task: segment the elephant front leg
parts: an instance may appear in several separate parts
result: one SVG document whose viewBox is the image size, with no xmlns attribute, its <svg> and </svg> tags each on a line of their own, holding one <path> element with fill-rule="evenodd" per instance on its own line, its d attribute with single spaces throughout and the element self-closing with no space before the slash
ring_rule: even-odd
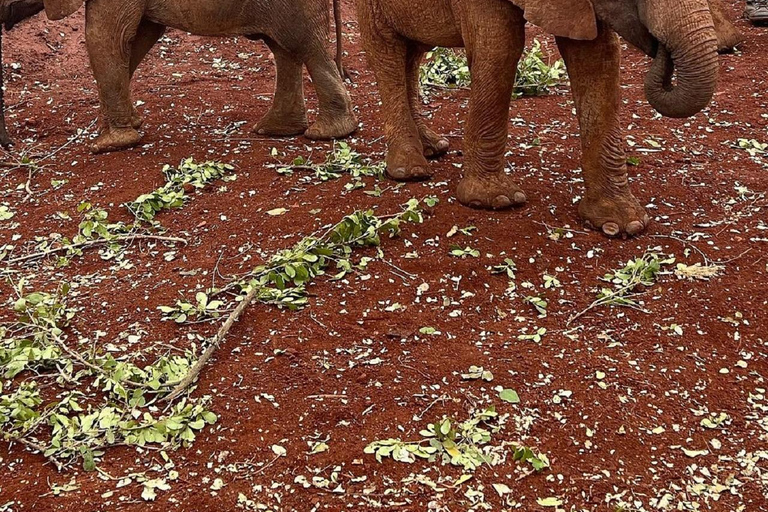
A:
<svg viewBox="0 0 768 512">
<path fill-rule="evenodd" d="M 130 87 L 132 44 L 136 36 L 142 13 L 138 6 L 121 4 L 116 8 L 117 3 L 107 0 L 93 0 L 87 3 L 86 14 L 86 39 L 90 63 L 98 86 L 104 125 L 102 132 L 92 145 L 91 151 L 97 154 L 126 149 L 137 145 L 142 137 L 134 127 L 136 120 L 130 97 Z"/>
<path fill-rule="evenodd" d="M 462 204 L 475 208 L 486 209 L 503 209 L 526 203 L 527 197 L 512 177 L 506 174 L 504 156 L 508 134 L 509 113 L 517 64 L 525 44 L 524 23 L 521 11 L 510 3 L 490 0 L 474 0 L 462 3 L 462 26 L 472 78 L 472 87 L 468 120 L 464 144 L 465 161 L 463 178 L 458 186 L 457 197 Z"/>
<path fill-rule="evenodd" d="M 619 116 L 621 102 L 620 85 L 620 66 L 621 52 L 617 36 L 605 27 L 601 27 L 598 38 L 592 41 L 580 41 L 558 38 L 557 43 L 568 69 L 581 130 L 582 150 L 582 166 L 586 188 L 586 193 L 579 206 L 579 212 L 588 227 L 599 230 L 612 237 L 640 234 L 649 224 L 650 220 L 644 208 L 631 192 L 628 179 L 626 157 Z"/>
<path fill-rule="evenodd" d="M 276 85 L 273 103 L 269 111 L 257 124 L 253 131 L 260 135 L 273 136 L 291 136 L 303 134 L 308 127 L 303 86 L 303 67 L 302 63 L 272 40 L 266 39 L 265 41 L 274 55 L 277 74 Z"/>
</svg>

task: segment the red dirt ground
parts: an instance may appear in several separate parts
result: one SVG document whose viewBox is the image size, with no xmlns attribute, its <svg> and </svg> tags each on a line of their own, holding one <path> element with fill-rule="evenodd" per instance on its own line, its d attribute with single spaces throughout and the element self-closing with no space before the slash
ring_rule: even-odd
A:
<svg viewBox="0 0 768 512">
<path fill-rule="evenodd" d="M 54 290 L 58 282 L 99 273 L 100 279 L 85 280 L 74 299 L 80 310 L 73 330 L 87 337 L 101 329 L 108 341 L 127 331 L 187 348 L 189 332 L 211 335 L 215 325 L 181 327 L 162 321 L 156 307 L 173 303 L 180 294 L 210 286 L 214 267 L 223 275 L 243 274 L 270 254 L 361 207 L 392 214 L 409 198 L 435 194 L 441 200 L 421 225 L 406 227 L 402 237 L 383 243 L 385 258 L 408 274 L 377 260 L 366 274 L 338 282 L 317 281 L 309 308 L 295 313 L 258 305 L 247 312 L 201 377 L 195 394 L 210 394 L 220 422 L 203 432 L 192 448 L 169 453 L 180 476 L 152 504 L 141 500 L 141 484 L 124 486 L 76 466 L 61 475 L 41 456 L 16 445 L 0 444 L 0 510 L 288 510 L 555 510 L 537 506 L 537 498 L 560 497 L 563 510 L 666 510 L 655 502 L 668 493 L 669 510 L 768 511 L 768 425 L 765 395 L 768 384 L 768 292 L 768 165 L 735 145 L 739 138 L 768 142 L 768 31 L 739 22 L 747 37 L 740 54 L 723 57 L 721 88 L 709 110 L 685 122 L 657 118 L 642 96 L 642 78 L 649 62 L 635 51 L 627 50 L 624 66 L 626 135 L 641 164 L 632 168 L 634 191 L 655 218 L 648 235 L 622 242 L 581 231 L 574 198 L 581 193 L 578 128 L 566 87 L 553 95 L 514 102 L 508 160 L 531 200 L 524 209 L 492 214 L 464 209 L 452 197 L 460 176 L 462 128 L 468 95 L 465 91 L 435 93 L 427 107 L 436 128 L 451 136 L 453 151 L 434 164 L 435 180 L 386 190 L 380 198 L 342 189 L 346 180 L 301 186 L 298 176 L 280 176 L 271 168 L 273 147 L 286 157 L 326 153 L 331 146 L 300 139 L 254 139 L 246 129 L 267 111 L 275 72 L 266 46 L 248 41 L 206 39 L 172 32 L 154 50 L 134 80 L 134 96 L 146 118 L 143 145 L 131 151 L 94 157 L 81 138 L 50 157 L 25 192 L 25 172 L 2 170 L 0 198 L 17 216 L 0 224 L 0 241 L 28 251 L 35 237 L 77 230 L 76 206 L 84 199 L 109 210 L 120 220 L 130 220 L 118 205 L 163 184 L 161 166 L 190 156 L 235 164 L 237 180 L 197 195 L 187 207 L 161 216 L 170 234 L 192 240 L 171 262 L 161 258 L 164 248 L 135 247 L 130 254 L 131 269 L 112 268 L 92 251 L 63 270 L 41 263 L 18 269 L 38 289 Z M 28 151 L 37 158 L 50 154 L 96 120 L 98 101 L 85 50 L 81 15 L 59 24 L 35 19 L 5 38 L 9 130 L 18 143 L 3 159 Z M 434 480 L 462 472 L 436 463 L 380 463 L 362 451 L 369 442 L 393 437 L 416 439 L 421 428 L 445 415 L 464 419 L 471 409 L 493 403 L 513 417 L 499 438 L 535 447 L 551 459 L 551 469 L 525 477 L 515 462 L 479 470 L 467 484 L 438 491 L 402 479 L 422 472 Z M 723 275 L 705 282 L 665 276 L 642 296 L 649 314 L 629 309 L 597 308 L 566 328 L 566 319 L 592 302 L 601 276 L 654 247 L 688 264 L 703 261 L 700 253 L 676 239 L 688 240 L 712 259 L 725 262 Z M 378 160 L 384 155 L 378 95 L 362 54 L 350 2 L 346 2 L 348 66 L 356 79 L 350 90 L 363 126 L 349 145 Z M 109 451 L 99 467 L 116 478 L 144 470 L 153 478 L 168 474 L 157 452 L 119 448 Z M 504 296 L 508 281 L 485 270 L 508 256 L 517 261 L 519 297 Z M 701 428 L 701 413 L 727 413 L 732 421 L 718 431 Z M 493 371 L 494 382 L 464 381 L 459 376 L 473 364 Z M 550 301 L 549 315 L 540 319 L 521 297 L 540 294 Z M 305 488 L 293 481 L 298 476 L 336 478 L 328 489 Z M 498 401 L 496 385 L 516 389 L 523 401 L 517 406 Z M 480 250 L 480 258 L 458 259 L 448 253 L 454 243 Z M 327 453 L 308 455 L 307 441 L 329 437 Z M 550 240 L 546 226 L 576 229 L 572 238 Z M 519 333 L 547 327 L 542 342 L 519 341 Z M 454 225 L 478 227 L 470 236 L 445 237 Z M 54 496 L 49 487 L 74 479 L 77 489 Z M 506 506 L 492 486 L 499 482 L 513 489 Z M 563 288 L 544 290 L 543 275 L 558 276 Z M 275 443 L 288 453 L 271 464 Z M 691 458 L 680 449 L 709 450 L 707 454 Z M 440 336 L 420 335 L 424 326 L 439 328 Z M 265 213 L 280 206 L 290 210 L 277 218 Z M 58 211 L 70 211 L 74 220 L 60 220 Z M 538 34 L 547 49 L 555 48 L 550 38 Z M 419 298 L 416 289 L 425 282 L 430 288 Z M 730 0 L 736 17 L 743 3 Z M 70 180 L 57 190 L 50 180 Z M 345 399 L 309 397 L 344 394 Z M 213 491 L 217 477 L 226 485 Z M 485 493 L 481 501 L 467 490 Z M 317 105 L 308 87 L 310 108 Z M 667 329 L 676 323 L 682 336 Z M 180 272 L 201 269 L 194 277 Z"/>
</svg>

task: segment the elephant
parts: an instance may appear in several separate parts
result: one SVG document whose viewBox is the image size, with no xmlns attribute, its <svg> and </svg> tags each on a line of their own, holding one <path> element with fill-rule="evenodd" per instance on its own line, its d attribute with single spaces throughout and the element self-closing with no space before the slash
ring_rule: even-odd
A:
<svg viewBox="0 0 768 512">
<path fill-rule="evenodd" d="M 0 0 L 0 146 L 7 147 L 12 143 L 7 131 L 4 113 L 5 108 L 4 101 L 4 84 L 2 62 L 2 31 L 4 26 L 6 31 L 11 29 L 20 22 L 33 16 L 43 10 L 44 5 L 42 0 Z"/>
<path fill-rule="evenodd" d="M 141 137 L 137 130 L 142 124 L 142 119 L 133 106 L 130 93 L 130 82 L 139 64 L 169 26 L 202 36 L 244 36 L 250 39 L 264 39 L 274 55 L 277 68 L 276 88 L 272 107 L 256 126 L 255 131 L 261 135 L 284 136 L 303 134 L 310 139 L 321 140 L 345 137 L 357 130 L 357 120 L 337 66 L 325 49 L 330 24 L 327 0 L 44 0 L 47 17 L 55 21 L 69 16 L 86 3 L 86 43 L 90 62 L 98 87 L 104 126 L 91 149 L 94 154 L 120 150 L 138 145 Z M 313 125 L 308 127 L 304 98 L 302 72 L 304 64 L 308 68 L 319 98 L 319 114 Z M 338 0 L 334 0 L 334 7 L 338 10 Z"/>
<path fill-rule="evenodd" d="M 464 146 L 464 175 L 455 194 L 462 205 L 484 209 L 503 209 L 526 203 L 527 196 L 503 168 L 510 106 L 516 67 L 524 49 L 526 20 L 554 35 L 568 70 L 581 131 L 583 176 L 587 187 L 578 209 L 587 226 L 613 237 L 639 234 L 649 226 L 649 216 L 630 190 L 620 120 L 620 46 L 616 33 L 654 59 L 645 81 L 646 98 L 663 115 L 675 118 L 690 117 L 709 105 L 718 81 L 717 41 L 707 0 L 356 0 L 363 45 L 379 85 L 387 146 L 387 172 L 390 178 L 402 181 L 430 179 L 427 157 L 445 153 L 449 141 L 429 128 L 419 114 L 419 66 L 423 53 L 436 46 L 466 48 L 472 79 Z"/>
<path fill-rule="evenodd" d="M 712 13 L 718 40 L 718 49 L 720 53 L 726 53 L 731 52 L 744 41 L 744 37 L 729 19 L 721 0 L 709 0 L 710 9 Z"/>
</svg>

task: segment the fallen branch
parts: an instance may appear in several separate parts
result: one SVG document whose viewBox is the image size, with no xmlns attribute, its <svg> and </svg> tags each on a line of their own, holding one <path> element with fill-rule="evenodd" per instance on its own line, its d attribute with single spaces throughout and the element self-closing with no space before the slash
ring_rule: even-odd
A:
<svg viewBox="0 0 768 512">
<path fill-rule="evenodd" d="M 114 243 L 128 242 L 132 242 L 136 240 L 153 240 L 171 242 L 178 242 L 186 245 L 189 242 L 185 239 L 174 237 L 167 237 L 155 235 L 134 234 L 132 235 L 119 236 L 111 239 L 101 239 L 78 243 L 50 249 L 9 260 L 5 263 L 10 264 L 18 263 L 43 258 L 50 255 L 74 249 L 80 249 L 87 248 Z"/>
<path fill-rule="evenodd" d="M 341 221 L 335 224 L 323 235 L 318 238 L 313 237 L 303 240 L 296 245 L 301 252 L 301 261 L 305 260 L 306 256 L 323 244 L 327 244 L 321 265 L 317 272 L 335 260 L 333 256 L 343 247 L 345 254 L 355 246 L 367 240 L 378 245 L 380 234 L 386 232 L 393 234 L 399 231 L 399 221 L 409 222 L 414 220 L 410 217 L 415 215 L 418 222 L 423 221 L 419 209 L 419 201 L 412 199 L 406 205 L 405 209 L 397 214 L 385 216 L 376 216 L 371 212 L 359 212 L 344 217 Z M 259 280 L 253 280 L 248 291 L 241 302 L 227 318 L 204 352 L 185 377 L 178 381 L 168 383 L 167 386 L 175 386 L 170 394 L 161 399 L 160 402 L 170 403 L 186 391 L 198 377 L 232 327 L 248 306 L 256 300 L 265 289 L 266 285 Z M 249 279 L 253 277 L 264 277 L 290 263 L 280 253 L 265 266 L 258 267 L 255 271 L 211 294 L 212 296 L 226 292 L 235 287 L 245 290 Z M 350 223 L 354 224 L 360 232 L 351 229 L 337 233 L 340 229 Z M 332 242 L 328 241 L 334 233 L 342 239 Z M 297 283 L 296 287 L 302 290 L 305 283 Z M 391 223 L 386 219 L 400 219 Z M 315 255 L 315 262 L 320 259 Z M 287 282 L 292 278 L 286 277 Z"/>
<path fill-rule="evenodd" d="M 238 306 L 229 316 L 200 358 L 190 370 L 187 375 L 176 384 L 172 392 L 161 400 L 161 402 L 171 402 L 179 396 L 195 381 L 202 370 L 219 346 L 234 324 L 240 317 L 245 310 L 254 300 L 261 289 L 254 285 Z"/>
<path fill-rule="evenodd" d="M 18 442 L 34 450 L 38 451 L 42 454 L 45 454 L 47 448 L 44 446 L 23 437 L 16 438 L 11 436 L 8 440 L 11 442 Z M 58 471 L 60 472 L 64 469 L 64 465 L 62 463 L 52 456 L 47 456 L 48 460 L 55 465 Z"/>
</svg>

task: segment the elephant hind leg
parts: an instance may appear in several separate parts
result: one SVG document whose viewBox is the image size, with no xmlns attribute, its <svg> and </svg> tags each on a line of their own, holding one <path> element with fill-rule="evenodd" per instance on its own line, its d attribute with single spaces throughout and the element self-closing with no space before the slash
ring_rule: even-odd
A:
<svg viewBox="0 0 768 512">
<path fill-rule="evenodd" d="M 356 131 L 358 127 L 358 121 L 353 112 L 351 100 L 345 88 L 336 64 L 322 44 L 317 44 L 315 48 L 306 52 L 304 61 L 315 86 L 319 102 L 319 114 L 313 125 L 309 127 L 305 133 L 306 137 L 313 140 L 329 140 L 347 137 Z"/>
<path fill-rule="evenodd" d="M 119 16 L 112 2 L 94 0 L 86 4 L 86 40 L 91 67 L 97 82 L 105 127 L 100 135 L 93 144 L 91 150 L 95 153 L 102 153 L 124 149 L 137 145 L 141 137 L 133 126 L 133 110 L 130 97 L 130 88 L 132 44 L 137 34 L 142 16 L 141 10 L 135 6 L 125 7 Z"/>
<path fill-rule="evenodd" d="M 424 156 L 428 158 L 435 158 L 446 153 L 449 148 L 449 141 L 444 137 L 438 134 L 427 125 L 421 113 L 420 86 L 420 69 L 421 61 L 425 52 L 418 45 L 409 45 L 407 57 L 407 79 L 408 95 L 411 112 L 414 121 L 417 127 L 424 149 Z"/>
<path fill-rule="evenodd" d="M 598 38 L 592 41 L 577 41 L 561 38 L 557 39 L 558 46 L 567 66 L 571 81 L 573 95 L 581 130 L 582 152 L 582 166 L 586 188 L 586 193 L 579 206 L 579 211 L 587 226 L 613 237 L 640 234 L 648 225 L 650 220 L 644 208 L 631 192 L 627 172 L 627 160 L 623 146 L 624 140 L 620 124 L 619 113 L 621 104 L 620 71 L 621 50 L 616 34 L 603 26 L 599 32 Z"/>
<path fill-rule="evenodd" d="M 151 22 L 147 20 L 142 20 L 137 30 L 136 36 L 133 43 L 130 60 L 130 79 L 132 79 L 138 67 L 144 59 L 151 49 L 162 36 L 166 30 L 165 26 Z M 134 129 L 140 128 L 143 123 L 143 119 L 139 114 L 131 100 L 132 107 L 131 124 Z"/>
<path fill-rule="evenodd" d="M 284 49 L 271 39 L 265 38 L 266 43 L 274 55 L 277 73 L 275 92 L 272 105 L 269 111 L 257 124 L 253 130 L 256 134 L 268 136 L 291 136 L 303 134 L 308 128 L 303 86 L 303 65 L 289 52 Z"/>
<path fill-rule="evenodd" d="M 424 155 L 424 146 L 412 111 L 408 90 L 409 82 L 407 70 L 408 64 L 408 42 L 390 30 L 382 31 L 374 27 L 368 2 L 362 4 L 360 25 L 368 60 L 375 73 L 381 99 L 381 112 L 387 144 L 386 164 L 388 177 L 398 181 L 420 181 L 432 178 L 429 164 Z"/>
</svg>

